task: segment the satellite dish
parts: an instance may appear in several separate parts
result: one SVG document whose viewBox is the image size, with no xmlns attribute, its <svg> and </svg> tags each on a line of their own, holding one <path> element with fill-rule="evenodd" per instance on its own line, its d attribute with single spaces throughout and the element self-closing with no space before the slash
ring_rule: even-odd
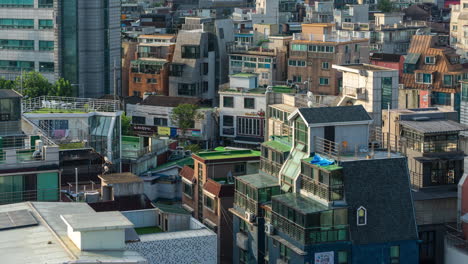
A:
<svg viewBox="0 0 468 264">
<path fill-rule="evenodd" d="M 309 98 L 313 98 L 314 95 L 313 92 L 309 91 L 308 93 L 307 91 L 307 97 Z"/>
</svg>

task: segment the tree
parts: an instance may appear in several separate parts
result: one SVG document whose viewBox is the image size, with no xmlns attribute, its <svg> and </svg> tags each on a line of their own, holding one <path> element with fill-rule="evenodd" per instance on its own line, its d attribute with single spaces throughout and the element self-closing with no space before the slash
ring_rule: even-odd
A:
<svg viewBox="0 0 468 264">
<path fill-rule="evenodd" d="M 197 111 L 199 107 L 195 105 L 191 104 L 180 104 L 172 110 L 172 113 L 170 117 L 173 124 L 177 125 L 177 127 L 181 129 L 184 133 L 186 129 L 193 128 L 196 121 L 202 118 L 203 118 L 202 115 L 197 112 Z"/>
<path fill-rule="evenodd" d="M 380 0 L 377 5 L 377 9 L 385 13 L 392 12 L 393 10 L 392 2 L 389 0 Z"/>
<path fill-rule="evenodd" d="M 62 78 L 60 78 L 60 79 L 56 81 L 53 87 L 53 91 L 48 95 L 60 96 L 67 97 L 72 97 L 73 95 L 73 88 L 69 81 Z"/>
<path fill-rule="evenodd" d="M 31 98 L 47 95 L 53 90 L 53 85 L 49 83 L 49 82 L 44 76 L 37 72 L 29 72 L 17 77 L 14 84 L 15 88 L 24 96 L 28 96 Z"/>
<path fill-rule="evenodd" d="M 132 135 L 131 125 L 131 121 L 130 117 L 129 117 L 124 114 L 121 117 L 121 129 L 122 135 Z"/>
<path fill-rule="evenodd" d="M 6 78 L 0 77 L 0 89 L 13 89 L 14 87 L 14 81 L 8 80 L 4 79 Z"/>
</svg>

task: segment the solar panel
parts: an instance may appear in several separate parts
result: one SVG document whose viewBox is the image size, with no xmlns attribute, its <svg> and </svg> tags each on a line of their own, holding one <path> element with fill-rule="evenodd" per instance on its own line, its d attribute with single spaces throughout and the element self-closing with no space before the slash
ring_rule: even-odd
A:
<svg viewBox="0 0 468 264">
<path fill-rule="evenodd" d="M 17 228 L 24 227 L 33 226 L 38 224 L 37 220 L 34 217 L 28 210 L 16 210 L 18 211 L 13 211 L 0 213 L 0 230 L 4 230 Z"/>
</svg>

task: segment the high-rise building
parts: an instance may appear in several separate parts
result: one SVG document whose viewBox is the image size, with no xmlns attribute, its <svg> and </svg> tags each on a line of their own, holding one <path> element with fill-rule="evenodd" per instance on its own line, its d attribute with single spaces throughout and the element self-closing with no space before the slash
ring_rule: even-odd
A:
<svg viewBox="0 0 468 264">
<path fill-rule="evenodd" d="M 95 1 L 89 0 L 14 0 L 10 1 L 0 1 L 0 75 L 12 80 L 23 72 L 36 71 L 41 72 L 50 82 L 62 77 L 71 82 L 75 90 L 74 95 L 82 97 L 99 97 L 105 94 L 113 93 L 115 88 L 119 91 L 119 82 L 114 87 L 114 80 L 120 81 L 121 48 L 120 31 L 120 1 L 116 0 Z"/>
</svg>

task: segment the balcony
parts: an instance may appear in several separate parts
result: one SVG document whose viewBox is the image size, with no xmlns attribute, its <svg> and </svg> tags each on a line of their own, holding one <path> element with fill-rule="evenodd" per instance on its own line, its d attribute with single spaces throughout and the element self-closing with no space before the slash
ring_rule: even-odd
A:
<svg viewBox="0 0 468 264">
<path fill-rule="evenodd" d="M 281 171 L 282 164 L 278 163 L 266 158 L 262 157 L 261 156 L 260 162 L 261 170 L 266 172 L 272 175 L 273 176 L 278 177 L 279 173 L 280 169 Z"/>
<path fill-rule="evenodd" d="M 38 114 L 59 113 L 78 113 L 101 112 L 116 112 L 120 110 L 120 104 L 119 100 L 111 100 L 87 98 L 64 97 L 52 96 L 41 96 L 31 99 L 22 101 L 22 107 L 23 113 L 34 113 Z"/>
<path fill-rule="evenodd" d="M 241 193 L 236 190 L 234 197 L 234 204 L 238 207 L 244 209 L 245 211 L 253 213 L 258 216 L 260 212 L 259 213 L 258 206 L 258 202 L 253 199 L 248 197 L 245 195 Z"/>
<path fill-rule="evenodd" d="M 255 47 L 244 45 L 237 45 L 231 44 L 227 47 L 228 49 L 228 53 L 239 53 L 243 54 L 260 55 L 264 55 L 275 56 L 276 54 L 276 50 L 274 49 L 270 49 L 262 47 Z"/>
<path fill-rule="evenodd" d="M 351 97 L 358 100 L 367 100 L 368 95 L 367 91 L 365 87 L 358 87 L 344 86 L 343 89 L 343 95 L 345 95 L 349 97 Z"/>
<path fill-rule="evenodd" d="M 301 179 L 302 189 L 326 201 L 331 201 L 342 200 L 344 196 L 344 185 L 342 184 L 330 186 L 315 180 L 301 173 Z"/>
<path fill-rule="evenodd" d="M 10 192 L 6 192 L 0 193 L 0 204 L 7 204 L 26 201 L 58 201 L 59 199 L 60 190 L 56 188 L 50 189 L 43 189 L 24 191 Z"/>
</svg>

